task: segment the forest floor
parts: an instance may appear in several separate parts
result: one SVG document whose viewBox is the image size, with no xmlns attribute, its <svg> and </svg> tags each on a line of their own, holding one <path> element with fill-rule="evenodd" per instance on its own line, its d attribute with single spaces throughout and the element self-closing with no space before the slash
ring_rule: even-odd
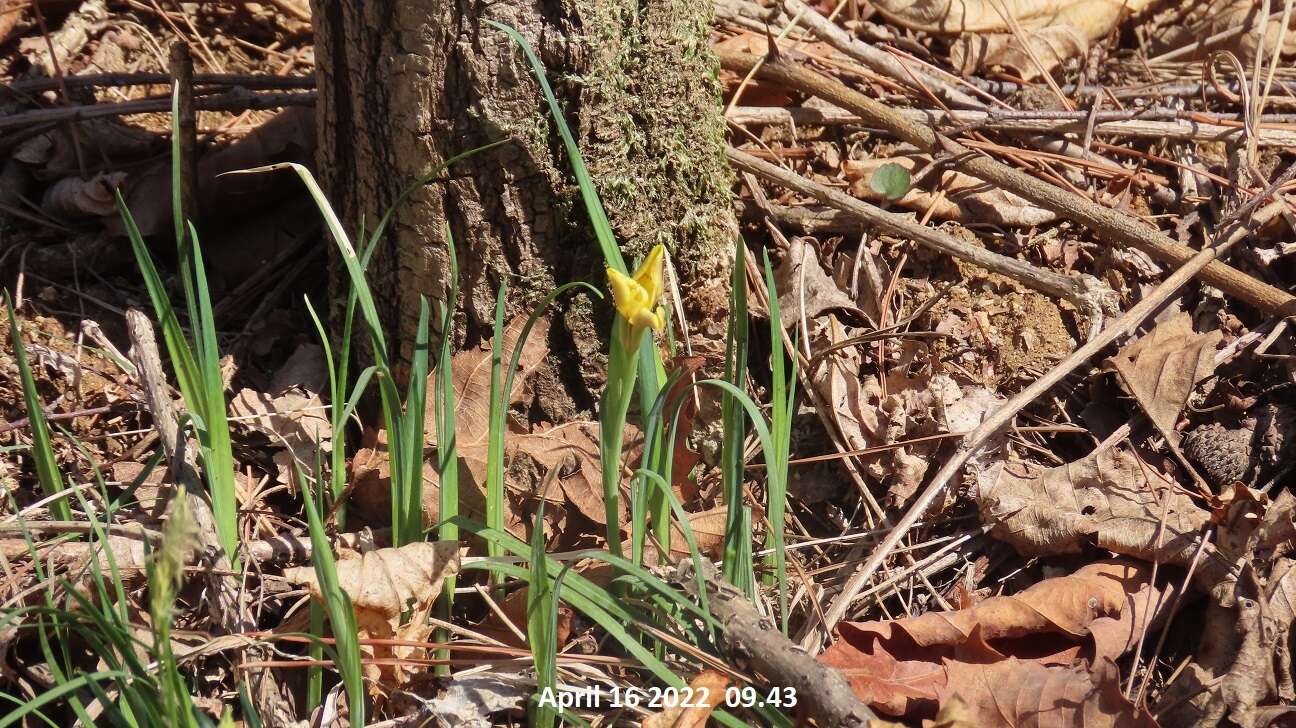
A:
<svg viewBox="0 0 1296 728">
<path fill-rule="evenodd" d="M 0 725 L 143 724 L 192 699 L 191 724 L 352 725 L 335 595 L 354 603 L 367 724 L 477 726 L 545 721 L 535 698 L 548 681 L 597 695 L 563 716 L 597 725 L 828 724 L 861 715 L 874 726 L 1164 725 L 1296 725 L 1291 639 L 1296 616 L 1296 345 L 1296 206 L 1296 78 L 1282 53 L 1296 50 L 1293 2 L 1020 2 L 717 1 L 712 44 L 720 60 L 736 216 L 743 232 L 747 356 L 729 377 L 756 402 L 777 446 L 767 451 L 750 419 L 720 448 L 686 406 L 674 461 L 661 470 L 680 509 L 670 538 L 644 550 L 631 489 L 615 531 L 645 557 L 631 569 L 590 557 L 607 529 L 597 411 L 560 423 L 526 421 L 539 390 L 527 377 L 549 353 L 541 335 L 519 343 L 522 320 L 507 324 L 501 351 L 518 355 L 517 384 L 504 392 L 507 465 L 491 461 L 497 393 L 489 347 L 452 353 L 453 374 L 430 376 L 414 477 L 442 484 L 436 462 L 442 385 L 454 391 L 464 515 L 488 511 L 486 481 L 498 476 L 510 491 L 499 535 L 450 546 L 392 544 L 397 438 L 376 412 L 338 419 L 333 350 L 322 347 L 307 299 L 327 311 L 328 269 L 320 211 L 291 174 L 214 180 L 221 171 L 315 160 L 311 12 L 304 1 L 171 4 L 130 0 L 0 0 L 0 275 L 13 300 L 0 322 L 0 710 Z M 172 242 L 171 46 L 190 48 L 200 157 L 195 174 L 210 315 L 181 316 L 196 339 L 205 320 L 219 353 L 201 373 L 227 412 L 237 553 L 221 562 L 206 529 L 212 510 L 177 517 L 176 486 L 197 475 L 167 439 L 192 426 L 207 457 L 209 409 L 168 417 L 186 383 L 151 375 L 158 350 L 127 310 L 157 311 L 158 289 L 182 302 L 190 288 Z M 743 558 L 751 602 L 709 572 L 710 602 L 698 600 L 685 530 L 705 560 Z M 321 518 L 337 556 L 334 590 L 321 569 L 305 493 L 338 485 Z M 114 197 L 118 188 L 162 274 L 162 289 L 147 286 Z M 624 464 L 632 474 L 654 434 L 635 410 Z M 547 550 L 555 571 L 544 580 L 524 550 L 500 557 L 504 543 Z M 175 561 L 171 527 L 185 518 L 197 522 Z M 668 369 L 689 378 L 701 362 L 670 355 Z M 724 698 L 671 707 L 682 690 Z M 503 587 L 485 576 L 488 563 L 511 570 Z M 737 527 L 729 493 L 750 507 Z M 322 653 L 303 634 L 335 635 Z M 177 359 L 164 327 L 162 360 Z"/>
</svg>

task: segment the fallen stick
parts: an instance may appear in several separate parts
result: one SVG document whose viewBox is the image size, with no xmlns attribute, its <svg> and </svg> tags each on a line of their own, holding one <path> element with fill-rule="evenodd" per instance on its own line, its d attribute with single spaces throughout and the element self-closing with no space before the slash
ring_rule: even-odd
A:
<svg viewBox="0 0 1296 728">
<path fill-rule="evenodd" d="M 928 511 L 967 462 L 983 445 L 1014 420 L 1020 411 L 1119 337 L 1131 332 L 1158 309 L 1222 253 L 1247 236 L 1250 231 L 1249 221 L 1238 221 L 1217 243 L 1198 252 L 1128 311 L 1116 319 L 1102 332 L 1086 342 L 1065 359 L 988 415 L 984 421 L 961 441 L 955 454 L 948 459 L 860 569 L 847 581 L 826 612 L 827 629 L 831 630 L 843 619 L 852 601 L 877 572 L 882 564 L 913 526 Z M 801 645 L 816 655 L 821 648 L 823 639 L 815 622 L 810 622 L 801 636 Z M 1264 221 L 1278 214 L 1287 203 L 1278 200 L 1253 214 L 1253 220 Z"/>
<path fill-rule="evenodd" d="M 796 703 L 820 726 L 866 727 L 876 716 L 873 711 L 855 695 L 845 677 L 837 670 L 817 661 L 781 633 L 771 621 L 760 615 L 744 593 L 724 579 L 708 560 L 701 561 L 710 612 L 722 625 L 722 639 L 730 656 L 750 665 L 774 685 L 794 690 Z M 674 579 L 695 597 L 699 596 L 693 560 L 684 559 L 677 565 Z"/>
<path fill-rule="evenodd" d="M 197 527 L 200 550 L 198 562 L 207 566 L 208 588 L 205 601 L 213 623 L 225 634 L 239 634 L 257 629 L 256 621 L 241 599 L 240 581 L 234 574 L 230 558 L 221 547 L 211 506 L 206 497 L 196 465 L 193 443 L 182 432 L 174 403 L 169 396 L 153 326 L 147 317 L 137 309 L 129 309 L 126 314 L 127 331 L 132 344 L 132 354 L 160 441 L 180 490 L 175 497 L 184 497 Z M 294 712 L 279 691 L 269 670 L 251 671 L 252 695 L 262 719 L 272 726 L 288 725 L 294 723 Z M 247 657 L 257 660 L 265 648 L 250 644 Z"/>
<path fill-rule="evenodd" d="M 911 122 L 933 126 L 968 127 L 985 130 L 1057 134 L 1085 132 L 1087 119 L 1082 113 L 1055 112 L 1057 116 L 1028 112 L 1021 113 L 962 110 L 956 112 L 922 109 L 896 109 L 898 113 Z M 1094 124 L 1093 134 L 1121 137 L 1202 141 L 1241 142 L 1246 131 L 1240 122 L 1224 123 L 1186 118 L 1164 120 L 1137 118 L 1105 118 L 1100 114 Z M 726 120 L 737 124 L 791 126 L 867 125 L 870 120 L 844 109 L 809 107 L 761 107 L 739 106 L 726 112 Z M 1287 123 L 1280 127 L 1262 123 L 1257 128 L 1257 144 L 1262 147 L 1296 147 L 1296 128 Z M 1116 112 L 1128 116 L 1136 112 Z"/>
<path fill-rule="evenodd" d="M 92 104 L 25 111 L 7 115 L 0 115 L 0 132 L 58 122 L 76 122 L 97 118 L 169 111 L 171 106 L 170 98 L 162 99 L 146 99 L 115 103 Z M 316 93 L 312 91 L 293 93 L 276 92 L 258 93 L 243 91 L 231 91 L 220 94 L 195 97 L 193 109 L 204 111 L 240 111 L 296 106 L 309 106 L 315 103 Z"/>
<path fill-rule="evenodd" d="M 742 74 L 758 68 L 755 77 L 811 94 L 860 116 L 869 124 L 932 154 L 946 154 L 953 157 L 952 165 L 987 183 L 1000 187 L 1093 230 L 1095 234 L 1111 243 L 1138 248 L 1160 261 L 1180 267 L 1195 259 L 1196 252 L 1133 217 L 1110 209 L 976 152 L 938 133 L 928 125 L 912 121 L 895 109 L 880 103 L 832 78 L 775 57 L 763 59 L 744 53 L 717 51 L 722 67 Z M 1296 297 L 1212 258 L 1196 273 L 1206 282 L 1268 314 L 1285 315 L 1296 313 Z"/>
<path fill-rule="evenodd" d="M 227 86 L 251 89 L 315 89 L 315 79 L 310 76 L 281 76 L 270 74 L 194 74 L 193 81 L 195 87 Z M 106 73 L 69 75 L 64 78 L 64 84 L 67 89 L 126 87 L 144 85 L 167 85 L 172 81 L 168 73 L 152 72 L 111 72 Z M 14 96 L 35 94 L 58 89 L 59 85 L 56 79 L 44 78 L 33 78 L 0 83 L 0 95 Z"/>
<path fill-rule="evenodd" d="M 1110 288 L 1090 275 L 1067 276 L 966 243 L 942 231 L 918 223 L 904 215 L 887 211 L 730 147 L 726 151 L 732 166 L 811 197 L 883 231 L 912 240 L 924 246 L 947 254 L 993 272 L 1001 274 L 1039 291 L 1067 300 L 1086 316 L 1090 325 L 1089 338 L 1100 329 L 1105 315 L 1118 312 L 1118 298 Z"/>
</svg>

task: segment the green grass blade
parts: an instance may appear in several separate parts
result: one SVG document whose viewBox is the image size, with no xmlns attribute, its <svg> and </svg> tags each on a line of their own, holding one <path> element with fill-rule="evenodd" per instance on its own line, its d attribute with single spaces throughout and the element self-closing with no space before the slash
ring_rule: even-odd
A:
<svg viewBox="0 0 1296 728">
<path fill-rule="evenodd" d="M 766 461 L 767 489 L 767 513 L 770 525 L 769 544 L 778 599 L 782 632 L 786 633 L 788 628 L 788 596 L 785 543 L 784 535 L 785 531 L 788 466 L 792 422 L 796 392 L 796 359 L 792 360 L 792 370 L 787 373 L 783 340 L 783 332 L 778 297 L 771 264 L 766 250 L 763 261 L 769 309 L 771 351 L 771 416 L 772 458 Z"/>
<path fill-rule="evenodd" d="M 752 537 L 749 528 L 743 529 L 742 509 L 743 505 L 745 415 L 730 388 L 723 388 L 721 409 L 723 434 L 721 459 L 723 500 L 726 505 L 726 525 L 724 537 L 724 576 L 736 585 L 750 584 L 753 580 L 752 574 L 738 572 L 742 565 L 739 555 L 744 543 L 749 543 Z M 725 380 L 741 393 L 746 370 L 748 345 L 747 305 L 745 279 L 745 245 L 741 239 L 736 242 L 731 285 L 731 302 L 727 336 L 725 367 Z M 748 592 L 750 598 L 755 592 Z"/>
<path fill-rule="evenodd" d="M 399 534 L 393 524 L 393 544 L 397 547 L 424 539 L 422 504 L 423 476 L 422 472 L 429 358 L 430 310 L 427 298 L 419 296 L 420 306 L 414 349 L 411 357 L 408 383 L 402 426 L 394 433 L 400 442 L 389 442 L 390 447 L 400 447 L 404 467 L 397 497 L 402 504 Z"/>
<path fill-rule="evenodd" d="M 627 269 L 596 188 L 585 164 L 579 148 L 569 128 L 546 76 L 543 65 L 525 38 L 510 26 L 486 19 L 487 24 L 507 34 L 523 51 L 541 87 L 566 151 L 598 243 L 608 266 L 626 274 Z"/>
<path fill-rule="evenodd" d="M 531 725 L 540 728 L 553 728 L 557 718 L 557 711 L 550 701 L 541 700 L 544 695 L 555 695 L 557 690 L 556 673 L 556 605 L 555 582 L 551 583 L 548 577 L 544 533 L 544 496 L 542 492 L 536 514 L 533 519 L 530 546 L 529 584 L 527 596 L 527 633 L 533 656 L 537 678 L 537 691 L 531 701 Z"/>
<path fill-rule="evenodd" d="M 124 200 L 118 191 L 116 198 L 117 205 L 137 264 L 144 278 L 144 283 L 162 332 L 164 343 L 176 374 L 178 386 L 187 403 L 195 404 L 199 402 L 200 377 L 194 356 L 184 335 L 175 311 L 167 295 L 165 285 L 154 264 L 148 249 Z"/>
<path fill-rule="evenodd" d="M 338 582 L 335 562 L 330 544 L 312 495 L 308 493 L 303 497 L 312 547 L 314 569 L 334 636 L 336 661 L 347 694 L 350 724 L 364 726 L 365 693 L 355 613 L 350 599 Z M 304 475 L 297 466 L 297 475 L 305 490 L 310 490 Z"/>
<path fill-rule="evenodd" d="M 32 439 L 32 453 L 39 481 L 44 493 L 49 496 L 61 493 L 66 487 L 53 450 L 52 438 L 29 362 L 9 291 L 5 290 L 4 295 L 10 328 L 10 338 L 19 370 L 25 404 L 28 412 L 29 429 Z M 65 496 L 50 502 L 50 512 L 58 520 L 72 520 L 70 505 Z"/>
<path fill-rule="evenodd" d="M 234 568 L 238 570 L 238 511 L 233 454 L 214 318 L 203 257 L 196 230 L 190 225 L 189 234 L 198 315 L 192 320 L 195 327 L 195 338 L 199 343 L 197 362 L 201 378 L 201 394 L 205 403 L 199 410 L 202 420 L 199 434 L 202 450 L 204 471 L 211 496 L 213 513 L 222 547 L 229 556 Z"/>
<path fill-rule="evenodd" d="M 486 526 L 502 531 L 505 527 L 506 502 L 505 497 L 505 429 L 509 404 L 509 394 L 503 388 L 503 343 L 505 335 L 504 323 L 507 282 L 503 282 L 498 290 L 493 323 L 494 327 L 491 352 L 491 370 L 487 451 L 486 488 Z M 488 556 L 500 555 L 498 544 L 487 542 Z M 515 351 L 521 351 L 521 341 L 514 344 Z"/>
</svg>

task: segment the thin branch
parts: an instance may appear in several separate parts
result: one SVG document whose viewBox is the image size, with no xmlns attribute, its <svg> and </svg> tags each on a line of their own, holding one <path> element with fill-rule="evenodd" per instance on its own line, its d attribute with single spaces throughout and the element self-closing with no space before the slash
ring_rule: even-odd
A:
<svg viewBox="0 0 1296 728">
<path fill-rule="evenodd" d="M 869 124 L 930 153 L 951 155 L 955 167 L 981 180 L 1009 191 L 1071 220 L 1089 227 L 1098 236 L 1114 244 L 1134 247 L 1161 261 L 1180 267 L 1195 259 L 1195 251 L 1139 220 L 1036 178 L 973 150 L 939 133 L 928 125 L 911 121 L 898 111 L 817 72 L 777 59 L 772 59 L 760 67 L 756 77 L 809 93 L 861 116 Z M 1206 282 L 1268 314 L 1283 314 L 1296 311 L 1296 297 L 1212 258 L 1195 272 Z M 717 51 L 722 67 L 741 74 L 756 66 L 759 59 L 751 54 Z"/>
</svg>

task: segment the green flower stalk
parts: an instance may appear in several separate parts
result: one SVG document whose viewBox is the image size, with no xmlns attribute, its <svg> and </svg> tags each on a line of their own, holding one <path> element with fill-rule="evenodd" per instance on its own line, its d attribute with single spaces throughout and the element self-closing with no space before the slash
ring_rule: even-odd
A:
<svg viewBox="0 0 1296 728">
<path fill-rule="evenodd" d="M 621 556 L 619 512 L 620 494 L 621 456 L 624 428 L 638 373 L 638 350 L 644 334 L 649 329 L 659 331 L 664 327 L 665 315 L 659 303 L 663 290 L 664 246 L 656 245 L 633 275 L 628 276 L 612 267 L 607 268 L 608 284 L 617 311 L 609 354 L 607 384 L 600 407 L 601 442 L 600 449 L 605 507 L 608 548 L 614 555 Z"/>
</svg>

